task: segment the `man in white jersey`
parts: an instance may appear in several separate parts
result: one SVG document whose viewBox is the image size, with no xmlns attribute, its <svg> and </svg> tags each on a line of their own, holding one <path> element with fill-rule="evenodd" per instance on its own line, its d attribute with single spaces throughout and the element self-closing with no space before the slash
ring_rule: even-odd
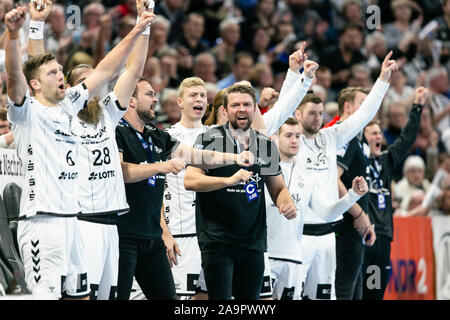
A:
<svg viewBox="0 0 450 320">
<path fill-rule="evenodd" d="M 201 269 L 200 252 L 196 238 L 195 221 L 195 192 L 185 190 L 183 182 L 185 169 L 176 175 L 170 174 L 166 176 L 166 187 L 164 195 L 164 213 L 170 231 L 177 240 L 182 255 L 177 259 L 173 248 L 169 248 L 170 259 L 176 261 L 172 270 L 178 295 L 194 295 L 195 287 Z M 311 84 L 317 64 L 311 61 L 304 61 L 308 58 L 304 55 L 305 43 L 303 43 L 301 49 L 293 53 L 290 57 L 290 67 L 280 93 L 279 99 L 272 110 L 262 116 L 265 128 L 252 127 L 257 130 L 262 130 L 271 134 L 292 114 L 299 102 L 306 94 Z M 185 79 L 180 86 L 178 102 L 182 112 L 181 121 L 166 130 L 171 136 L 188 145 L 193 145 L 198 135 L 210 129 L 200 123 L 206 109 L 206 90 L 202 80 L 194 77 Z M 304 63 L 307 71 L 303 74 L 298 73 Z"/>
<path fill-rule="evenodd" d="M 81 208 L 82 215 L 78 217 L 88 263 L 88 276 L 90 280 L 91 300 L 107 300 L 116 298 L 119 248 L 116 221 L 116 215 L 126 213 L 129 209 L 126 199 L 124 184 L 117 144 L 115 140 L 115 129 L 125 112 L 137 82 L 143 71 L 146 57 L 145 53 L 148 47 L 149 31 L 145 30 L 139 38 L 130 55 L 124 71 L 120 76 L 112 92 L 102 99 L 96 97 L 90 101 L 84 109 L 79 112 L 73 123 L 73 130 L 81 145 L 79 149 L 80 169 L 79 201 Z M 73 87 L 84 81 L 95 70 L 89 65 L 80 65 L 71 69 L 67 75 L 67 88 Z M 30 39 L 29 54 L 33 56 L 44 52 L 43 39 Z M 42 12 L 36 9 L 37 4 L 30 3 L 30 13 L 32 21 L 39 20 L 44 21 L 46 17 L 43 13 L 51 8 L 51 2 Z M 139 18 L 145 11 L 153 12 L 152 2 L 148 5 L 147 0 L 136 0 L 137 10 Z"/>
<path fill-rule="evenodd" d="M 392 71 L 397 69 L 397 64 L 391 59 L 392 51 L 385 58 L 382 65 L 380 76 L 359 109 L 344 122 L 321 130 L 323 119 L 323 105 L 321 99 L 313 94 L 306 96 L 294 114 L 299 121 L 302 134 L 301 139 L 301 147 L 298 158 L 299 164 L 305 174 L 314 178 L 323 194 L 327 195 L 331 201 L 338 201 L 338 193 L 336 151 L 350 141 L 375 115 L 389 86 L 388 81 Z M 305 283 L 304 296 L 310 299 L 335 299 L 334 281 L 336 264 L 335 247 L 335 237 L 333 230 L 335 223 L 343 218 L 341 214 L 334 222 L 328 223 L 320 217 L 318 213 L 308 209 L 305 214 L 304 235 L 302 242 L 302 246 Z M 369 223 L 364 229 L 362 233 L 370 232 L 371 239 L 375 238 Z"/>
<path fill-rule="evenodd" d="M 86 271 L 86 263 L 81 240 L 79 226 L 76 217 L 81 211 L 77 197 L 80 166 L 78 157 L 77 138 L 73 131 L 73 118 L 99 90 L 102 86 L 116 75 L 143 30 L 147 28 L 152 17 L 146 17 L 101 61 L 90 77 L 77 86 L 65 91 L 63 70 L 52 54 L 37 55 L 26 62 L 22 72 L 22 66 L 18 36 L 25 20 L 25 7 L 20 7 L 9 12 L 5 18 L 8 31 L 6 50 L 6 67 L 9 75 L 7 85 L 9 118 L 15 125 L 15 134 L 17 138 L 19 155 L 26 166 L 25 181 L 22 193 L 18 232 L 18 242 L 24 264 L 27 283 L 35 297 L 42 299 L 57 299 L 62 297 L 83 298 L 88 296 L 90 291 Z M 43 24 L 32 29 L 42 34 Z M 28 84 L 32 90 L 33 98 L 28 91 Z"/>
</svg>

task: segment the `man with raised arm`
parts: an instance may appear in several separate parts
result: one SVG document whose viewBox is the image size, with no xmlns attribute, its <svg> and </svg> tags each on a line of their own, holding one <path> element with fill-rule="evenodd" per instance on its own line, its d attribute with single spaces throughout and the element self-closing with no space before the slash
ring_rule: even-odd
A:
<svg viewBox="0 0 450 320">
<path fill-rule="evenodd" d="M 375 115 L 389 86 L 388 81 L 392 71 L 397 69 L 397 64 L 391 59 L 392 51 L 383 60 L 380 76 L 359 109 L 344 122 L 321 130 L 323 119 L 323 105 L 321 99 L 313 94 L 309 94 L 305 97 L 295 113 L 295 115 L 299 122 L 302 133 L 301 140 L 301 145 L 298 157 L 299 164 L 307 175 L 313 176 L 321 191 L 334 201 L 339 200 L 338 193 L 336 152 L 353 138 Z M 302 243 L 305 282 L 304 295 L 310 299 L 335 299 L 334 283 L 336 263 L 334 227 L 338 221 L 342 219 L 342 215 L 336 218 L 335 222 L 327 222 L 321 218 L 319 213 L 307 210 L 305 220 Z M 369 224 L 364 229 L 364 238 L 370 231 L 371 239 L 365 242 L 369 244 L 374 242 L 375 236 Z M 356 217 L 359 213 L 351 213 Z"/>
<path fill-rule="evenodd" d="M 52 54 L 39 54 L 28 60 L 23 67 L 20 57 L 19 33 L 25 21 L 25 7 L 19 7 L 7 13 L 5 18 L 8 34 L 6 45 L 6 67 L 9 76 L 7 82 L 8 104 L 8 116 L 15 125 L 19 154 L 26 167 L 24 188 L 22 193 L 18 232 L 18 240 L 21 254 L 24 264 L 27 283 L 35 297 L 42 299 L 57 299 L 62 297 L 81 298 L 88 297 L 90 292 L 87 274 L 87 267 L 77 216 L 82 211 L 77 198 L 80 170 L 78 138 L 73 131 L 73 120 L 80 110 L 84 108 L 88 100 L 96 95 L 100 88 L 117 74 L 141 34 L 153 18 L 149 13 L 136 26 L 99 64 L 92 74 L 77 86 L 66 90 L 61 66 Z M 35 26 L 34 35 L 42 37 L 43 25 Z M 31 89 L 32 97 L 28 91 L 28 85 Z"/>
</svg>

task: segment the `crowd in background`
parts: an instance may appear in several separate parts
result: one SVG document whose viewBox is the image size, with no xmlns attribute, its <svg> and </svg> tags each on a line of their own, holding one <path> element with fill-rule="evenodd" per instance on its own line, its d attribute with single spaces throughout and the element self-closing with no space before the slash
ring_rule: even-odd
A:
<svg viewBox="0 0 450 320">
<path fill-rule="evenodd" d="M 410 106 L 414 98 L 414 87 L 425 86 L 430 90 L 430 96 L 422 114 L 419 134 L 413 147 L 401 165 L 396 169 L 393 201 L 398 215 L 450 215 L 450 181 L 447 177 L 437 182 L 441 191 L 434 202 L 431 210 L 416 210 L 422 203 L 438 170 L 450 173 L 450 93 L 448 79 L 450 68 L 450 0 L 378 0 L 162 0 L 156 1 L 155 12 L 159 17 L 152 23 L 149 48 L 143 77 L 148 78 L 160 97 L 155 124 L 164 129 L 181 120 L 181 112 L 177 103 L 177 88 L 183 79 L 190 76 L 198 76 L 207 83 L 208 103 L 212 103 L 217 92 L 237 81 L 248 80 L 256 90 L 259 98 L 264 88 L 272 88 L 273 95 L 279 92 L 288 66 L 288 57 L 303 41 L 307 42 L 307 56 L 320 64 L 312 90 L 325 101 L 324 125 L 338 114 L 337 97 L 341 89 L 350 86 L 370 88 L 376 79 L 383 58 L 392 49 L 400 68 L 391 77 L 391 85 L 378 115 L 383 129 L 385 148 L 393 143 L 406 123 Z M 47 20 L 44 39 L 46 51 L 54 53 L 66 71 L 80 63 L 95 65 L 129 32 L 136 22 L 136 0 L 112 1 L 55 1 Z M 13 0 L 0 0 L 0 136 L 4 137 L 3 147 L 14 147 L 14 142 L 6 138 L 11 130 L 6 114 L 6 76 L 4 62 L 5 29 L 4 16 L 15 5 Z M 80 9 L 81 19 L 78 27 L 73 5 Z M 262 113 L 271 107 L 260 103 Z"/>
</svg>

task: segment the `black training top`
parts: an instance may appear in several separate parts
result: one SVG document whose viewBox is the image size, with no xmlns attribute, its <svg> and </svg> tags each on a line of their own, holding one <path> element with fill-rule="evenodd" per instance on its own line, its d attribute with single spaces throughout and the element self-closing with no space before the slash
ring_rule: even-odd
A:
<svg viewBox="0 0 450 320">
<path fill-rule="evenodd" d="M 391 190 L 392 172 L 407 154 L 416 139 L 419 130 L 422 105 L 414 104 L 410 112 L 408 122 L 395 142 L 378 156 L 370 157 L 370 170 L 366 177 L 369 187 L 369 204 L 368 213 L 371 222 L 375 224 L 375 231 L 377 235 L 381 235 L 389 237 L 392 242 L 393 236 L 393 212 L 391 196 Z M 385 210 L 378 209 L 379 195 L 384 195 L 385 205 Z M 375 177 L 379 173 L 379 180 Z"/>
<path fill-rule="evenodd" d="M 128 237 L 148 239 L 160 238 L 162 234 L 162 230 L 160 226 L 161 209 L 163 196 L 165 178 L 165 174 L 157 174 L 154 187 L 150 184 L 148 178 L 136 183 L 125 183 L 126 195 L 130 210 L 127 214 L 119 216 L 117 224 L 119 235 Z M 137 134 L 137 132 L 129 123 L 122 121 L 116 129 L 116 138 L 119 151 L 123 154 L 123 161 L 135 164 L 148 163 L 152 162 Z M 166 161 L 172 152 L 179 144 L 178 140 L 171 137 L 168 133 L 150 125 L 146 125 L 143 132 L 139 133 L 144 140 L 148 143 L 154 162 Z M 150 147 L 150 141 L 153 147 Z"/>
<path fill-rule="evenodd" d="M 363 145 L 358 136 L 358 135 L 351 140 L 347 145 L 337 152 L 337 164 L 344 169 L 341 180 L 347 189 L 352 188 L 353 179 L 358 176 L 366 177 L 368 168 L 368 160 L 363 152 Z M 366 213 L 368 209 L 368 194 L 363 195 L 357 202 Z M 353 229 L 353 216 L 347 212 L 344 215 L 344 223 Z"/>
<path fill-rule="evenodd" d="M 254 154 L 255 164 L 247 169 L 254 172 L 249 183 L 254 183 L 258 197 L 250 202 L 247 197 L 246 190 L 251 191 L 253 187 L 243 183 L 210 192 L 196 192 L 196 226 L 199 245 L 202 250 L 210 244 L 220 244 L 245 249 L 260 251 L 266 251 L 266 238 L 267 234 L 266 225 L 265 197 L 264 186 L 266 176 L 275 176 L 281 174 L 280 159 L 276 145 L 265 136 L 251 129 L 248 150 Z M 243 145 L 237 145 L 227 124 L 213 128 L 198 136 L 194 148 L 239 154 L 243 149 Z M 207 176 L 224 177 L 230 177 L 242 168 L 234 164 L 215 169 L 211 169 L 206 172 Z"/>
</svg>

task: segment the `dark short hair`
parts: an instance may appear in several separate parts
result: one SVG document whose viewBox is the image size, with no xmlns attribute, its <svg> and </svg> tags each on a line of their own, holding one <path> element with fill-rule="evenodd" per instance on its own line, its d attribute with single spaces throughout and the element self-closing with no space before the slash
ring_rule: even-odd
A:
<svg viewBox="0 0 450 320">
<path fill-rule="evenodd" d="M 349 30 L 357 30 L 361 33 L 363 33 L 363 30 L 361 26 L 356 23 L 347 23 L 341 30 L 340 29 L 339 36 L 341 36 L 347 32 Z"/>
<path fill-rule="evenodd" d="M 313 93 L 309 93 L 305 95 L 305 96 L 302 100 L 297 108 L 297 109 L 301 109 L 303 107 L 308 103 L 312 103 L 317 104 L 323 103 L 322 102 L 321 98 L 316 95 Z"/>
<path fill-rule="evenodd" d="M 297 119 L 292 117 L 290 117 L 282 124 L 285 125 L 290 125 L 290 126 L 294 125 L 298 125 L 299 123 Z M 281 127 L 283 126 L 281 126 L 278 131 L 278 135 L 281 131 Z"/>
<path fill-rule="evenodd" d="M 30 58 L 24 63 L 23 68 L 23 72 L 27 81 L 28 85 L 32 79 L 36 79 L 38 76 L 38 71 L 41 66 L 51 61 L 56 60 L 56 57 L 51 53 L 44 53 L 46 54 L 42 54 L 34 56 Z"/>
<path fill-rule="evenodd" d="M 135 89 L 132 95 L 132 97 L 137 98 L 138 92 L 138 84 L 141 82 L 148 82 L 150 85 L 151 83 L 147 78 L 143 77 L 141 77 L 138 81 L 136 85 Z"/>
<path fill-rule="evenodd" d="M 246 85 L 235 84 L 229 87 L 228 87 L 223 96 L 223 104 L 226 109 L 228 105 L 228 98 L 229 94 L 234 93 L 240 93 L 249 94 L 252 98 L 254 104 L 256 107 L 256 93 L 254 89 L 253 88 Z"/>
<path fill-rule="evenodd" d="M 7 109 L 3 108 L 0 108 L 0 119 L 1 121 L 5 121 L 8 120 L 7 117 Z"/>
</svg>

